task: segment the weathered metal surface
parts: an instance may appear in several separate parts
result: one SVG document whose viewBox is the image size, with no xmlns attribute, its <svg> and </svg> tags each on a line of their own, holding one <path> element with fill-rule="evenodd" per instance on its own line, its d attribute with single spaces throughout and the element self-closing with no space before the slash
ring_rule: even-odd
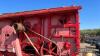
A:
<svg viewBox="0 0 100 56">
<path fill-rule="evenodd" d="M 0 15 L 0 28 L 2 29 L 4 26 L 9 25 L 13 25 L 16 30 L 17 34 L 15 35 L 18 35 L 18 39 L 20 43 L 19 46 L 16 47 L 17 51 L 20 49 L 20 45 L 22 50 L 22 51 L 20 50 L 17 54 L 19 53 L 20 56 L 22 55 L 25 56 L 35 55 L 36 56 L 44 56 L 42 55 L 48 56 L 46 55 L 53 56 L 51 55 L 58 56 L 67 56 L 65 55 L 76 56 L 78 53 L 78 51 L 80 47 L 80 41 L 79 34 L 80 36 L 79 27 L 79 20 L 78 11 L 80 8 L 80 6 L 72 6 L 70 7 L 66 7 L 54 8 L 48 9 L 38 10 L 23 12 L 13 13 Z M 35 46 L 36 47 L 35 49 L 31 46 Z M 23 33 L 24 31 L 27 35 L 27 36 Z M 21 31 L 17 29 L 19 29 L 20 27 Z M 17 44 L 19 43 L 17 42 L 16 42 Z M 39 51 L 38 53 L 36 52 Z M 20 24 L 22 25 L 19 25 Z M 68 44 L 69 43 L 71 44 Z"/>
</svg>

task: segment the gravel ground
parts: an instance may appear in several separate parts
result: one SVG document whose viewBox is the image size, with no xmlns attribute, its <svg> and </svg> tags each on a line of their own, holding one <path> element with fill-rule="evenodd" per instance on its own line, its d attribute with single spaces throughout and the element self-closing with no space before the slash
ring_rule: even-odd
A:
<svg viewBox="0 0 100 56">
<path fill-rule="evenodd" d="M 91 46 L 90 44 L 85 43 L 81 43 L 80 46 L 80 52 L 78 56 L 87 56 L 85 55 L 94 56 L 98 56 L 94 53 L 93 53 L 95 46 Z M 91 50 L 91 48 L 92 48 L 92 49 Z M 87 55 L 87 53 L 88 53 L 88 54 Z"/>
</svg>

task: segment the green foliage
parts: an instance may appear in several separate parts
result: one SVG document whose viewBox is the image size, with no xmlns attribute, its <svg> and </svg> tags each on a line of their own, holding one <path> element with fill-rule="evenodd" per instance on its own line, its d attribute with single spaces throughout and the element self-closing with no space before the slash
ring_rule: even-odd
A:
<svg viewBox="0 0 100 56">
<path fill-rule="evenodd" d="M 87 37 L 91 37 L 100 36 L 100 29 L 88 29 L 84 30 L 80 30 L 80 36 L 81 40 L 80 38 L 81 42 L 84 42 Z"/>
<path fill-rule="evenodd" d="M 85 35 L 94 36 L 100 36 L 100 29 L 88 29 L 86 30 L 81 30 L 81 35 Z"/>
</svg>

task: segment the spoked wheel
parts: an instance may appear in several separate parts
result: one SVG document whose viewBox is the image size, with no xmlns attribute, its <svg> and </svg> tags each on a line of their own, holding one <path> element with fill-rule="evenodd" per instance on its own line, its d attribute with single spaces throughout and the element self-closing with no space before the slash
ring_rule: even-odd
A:
<svg viewBox="0 0 100 56">
<path fill-rule="evenodd" d="M 45 55 L 49 55 L 58 56 L 57 51 L 57 46 L 51 42 L 47 43 L 43 43 L 43 44 L 40 51 L 42 56 Z"/>
</svg>

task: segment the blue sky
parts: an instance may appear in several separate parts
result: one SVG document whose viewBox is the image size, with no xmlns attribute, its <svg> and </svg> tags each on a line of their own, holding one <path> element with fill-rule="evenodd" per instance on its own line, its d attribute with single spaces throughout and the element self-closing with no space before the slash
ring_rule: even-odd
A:
<svg viewBox="0 0 100 56">
<path fill-rule="evenodd" d="M 0 0 L 0 14 L 5 13 L 9 13 L 18 12 L 32 10 L 42 9 L 49 8 L 59 7 L 66 6 L 71 6 L 74 2 L 74 5 L 78 5 L 82 6 L 82 9 L 78 12 L 80 12 L 80 29 L 91 29 L 100 28 L 100 0 Z"/>
</svg>

